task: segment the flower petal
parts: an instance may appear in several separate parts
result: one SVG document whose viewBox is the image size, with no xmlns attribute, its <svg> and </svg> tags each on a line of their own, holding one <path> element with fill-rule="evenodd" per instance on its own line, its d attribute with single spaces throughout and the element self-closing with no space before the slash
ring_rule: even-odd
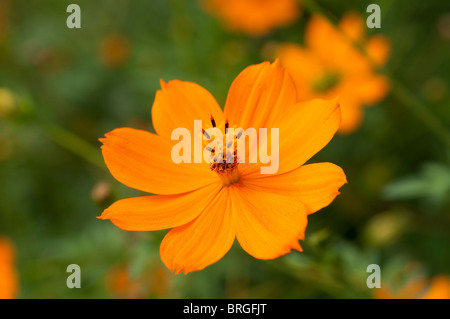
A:
<svg viewBox="0 0 450 319">
<path fill-rule="evenodd" d="M 365 28 L 362 17 L 357 12 L 352 12 L 342 17 L 339 23 L 339 29 L 335 26 L 324 17 L 319 15 L 313 15 L 310 19 L 306 28 L 305 35 L 305 40 L 307 47 L 313 51 L 326 65 L 341 69 L 341 71 L 352 70 L 363 68 L 368 64 L 355 47 L 351 40 L 356 41 L 360 41 L 364 34 Z"/>
<path fill-rule="evenodd" d="M 388 78 L 382 75 L 370 73 L 371 74 L 360 75 L 358 85 L 353 85 L 353 93 L 355 97 L 360 99 L 360 101 L 366 105 L 372 105 L 382 100 L 388 93 L 390 88 L 390 84 Z M 358 81 L 355 76 L 354 83 Z"/>
<path fill-rule="evenodd" d="M 166 235 L 161 244 L 160 251 L 162 260 L 169 269 L 179 274 L 182 270 L 186 274 L 193 271 L 200 270 L 212 264 L 222 258 L 228 251 L 234 242 L 235 236 L 232 226 L 233 217 L 229 199 L 229 187 L 224 187 L 216 197 L 204 211 L 195 219 L 186 225 L 174 228 Z"/>
<path fill-rule="evenodd" d="M 391 49 L 391 45 L 389 39 L 381 34 L 377 34 L 369 38 L 366 45 L 366 50 L 375 63 L 380 66 L 384 65 L 389 57 Z"/>
<path fill-rule="evenodd" d="M 339 134 L 349 134 L 353 132 L 358 128 L 359 128 L 362 122 L 363 118 L 363 110 L 360 102 L 356 102 L 351 99 L 342 99 L 341 106 L 342 118 L 341 123 L 339 129 Z"/>
<path fill-rule="evenodd" d="M 264 178 L 248 179 L 241 179 L 241 183 L 245 186 L 257 191 L 275 193 L 286 196 L 294 197 L 300 200 L 305 205 L 308 214 L 314 213 L 324 207 L 328 206 L 340 192 L 338 191 L 341 186 L 347 182 L 346 177 L 342 169 L 337 165 L 330 163 L 316 163 L 302 166 L 292 171 L 279 175 L 275 175 Z"/>
<path fill-rule="evenodd" d="M 307 216 L 305 206 L 298 200 L 292 197 L 287 197 L 272 193 L 257 191 L 235 183 L 230 189 L 233 210 L 235 215 L 234 226 L 237 238 L 240 244 L 245 251 L 254 257 L 260 259 L 272 259 L 290 252 L 292 248 L 301 251 L 298 240 L 303 239 L 307 223 Z"/>
<path fill-rule="evenodd" d="M 161 90 L 158 90 L 152 108 L 152 120 L 154 128 L 159 135 L 170 140 L 172 132 L 175 128 L 186 128 L 193 133 L 194 120 L 202 120 L 203 125 L 210 123 L 211 115 L 213 116 L 217 123 L 219 123 L 225 120 L 221 109 L 212 95 L 205 89 L 196 83 L 174 80 L 167 83 L 161 80 Z"/>
<path fill-rule="evenodd" d="M 258 141 L 257 154 L 261 154 L 261 149 L 258 145 L 263 145 L 268 150 L 276 149 L 278 147 L 279 153 L 278 157 L 271 158 L 271 162 L 278 158 L 278 169 L 274 174 L 281 174 L 295 169 L 302 165 L 325 146 L 332 138 L 338 129 L 341 121 L 341 113 L 339 104 L 334 100 L 315 99 L 295 104 L 297 110 L 291 114 L 288 118 L 279 125 L 279 140 L 278 145 L 272 145 L 277 140 L 272 141 L 272 135 L 268 134 L 267 139 Z M 242 177 L 251 178 L 267 177 L 273 174 L 261 174 L 261 166 L 276 165 L 272 163 L 264 164 L 259 158 L 257 163 L 253 164 L 245 162 L 239 165 L 239 171 Z"/>
<path fill-rule="evenodd" d="M 280 64 L 278 60 L 273 63 L 265 62 L 255 65 L 249 66 L 240 73 L 233 82 L 229 91 L 225 107 L 224 112 L 231 125 L 236 125 L 244 129 L 251 127 L 256 128 L 268 128 L 277 127 L 278 123 L 292 110 L 294 105 L 298 102 L 297 91 L 294 83 L 289 73 Z"/>
<path fill-rule="evenodd" d="M 192 163 L 185 163 L 175 164 L 171 157 L 171 152 L 173 144 L 169 141 L 154 134 L 145 131 L 128 128 L 118 128 L 106 134 L 106 138 L 100 139 L 103 144 L 102 151 L 105 162 L 112 175 L 120 182 L 130 187 L 150 193 L 161 194 L 178 194 L 191 191 L 212 183 L 218 180 L 217 176 L 207 168 L 207 164 L 203 163 L 198 164 Z"/>
<path fill-rule="evenodd" d="M 340 105 L 334 100 L 314 99 L 306 102 L 301 102 L 295 106 L 299 109 L 295 113 L 280 125 L 279 140 L 279 154 L 280 166 L 278 174 L 292 170 L 302 165 L 325 146 L 326 146 L 339 128 L 341 117 Z"/>
<path fill-rule="evenodd" d="M 288 43 L 279 46 L 277 52 L 281 62 L 289 71 L 298 89 L 298 95 L 301 100 L 307 100 L 316 94 L 313 91 L 313 82 L 326 72 L 326 66 L 313 51 L 305 48 L 297 44 L 292 44 Z"/>
<path fill-rule="evenodd" d="M 224 23 L 228 29 L 242 31 L 253 36 L 261 36 L 267 33 L 274 28 L 290 24 L 295 21 L 300 14 L 300 7 L 297 0 L 278 0 L 274 1 L 248 0 L 205 0 L 201 2 L 207 11 L 214 15 L 218 16 Z"/>
<path fill-rule="evenodd" d="M 15 265 L 15 254 L 16 256 L 15 248 L 12 242 L 8 239 L 0 236 L 0 299 L 12 299 L 17 297 L 19 290 L 19 277 Z"/>
<path fill-rule="evenodd" d="M 339 26 L 344 33 L 354 41 L 359 41 L 365 36 L 365 32 L 366 28 L 363 17 L 359 13 L 355 11 L 348 11 L 342 18 L 339 23 Z"/>
<path fill-rule="evenodd" d="M 122 229 L 132 231 L 150 231 L 166 229 L 181 226 L 191 221 L 195 218 L 205 209 L 218 193 L 222 185 L 219 183 L 206 186 L 198 190 L 183 194 L 173 195 L 144 196 L 119 200 L 106 209 L 98 219 L 109 219 L 113 224 Z"/>
<path fill-rule="evenodd" d="M 335 60 L 334 56 L 335 52 L 334 51 L 341 46 L 342 38 L 338 32 L 332 24 L 325 18 L 319 15 L 312 15 L 308 22 L 305 32 L 305 40 L 306 46 L 314 51 L 322 60 L 332 64 L 333 66 Z M 329 51 L 331 47 L 333 51 Z"/>
</svg>

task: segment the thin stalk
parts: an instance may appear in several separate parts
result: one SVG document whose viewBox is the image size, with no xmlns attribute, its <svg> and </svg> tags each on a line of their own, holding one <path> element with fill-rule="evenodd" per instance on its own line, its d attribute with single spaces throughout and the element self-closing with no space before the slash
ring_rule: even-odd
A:
<svg viewBox="0 0 450 319">
<path fill-rule="evenodd" d="M 99 155 L 100 154 L 97 148 L 96 148 L 84 140 L 73 133 L 69 131 L 64 128 L 50 122 L 44 122 L 42 121 L 40 126 L 45 134 L 54 142 L 60 146 L 73 153 L 77 155 L 81 158 L 101 169 L 104 170 L 106 169 L 105 165 L 102 159 Z"/>
</svg>

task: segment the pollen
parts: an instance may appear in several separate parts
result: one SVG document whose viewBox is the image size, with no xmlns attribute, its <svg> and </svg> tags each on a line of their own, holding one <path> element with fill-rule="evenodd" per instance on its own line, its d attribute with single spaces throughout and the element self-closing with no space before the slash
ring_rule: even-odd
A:
<svg viewBox="0 0 450 319">
<path fill-rule="evenodd" d="M 205 159 L 209 164 L 210 170 L 216 172 L 223 181 L 224 186 L 228 186 L 239 181 L 239 173 L 237 168 L 239 163 L 239 159 L 237 155 L 237 141 L 242 134 L 241 132 L 236 133 L 234 129 L 230 130 L 229 122 L 226 120 L 222 123 L 216 123 L 215 119 L 211 115 L 211 126 L 204 129 L 202 129 L 203 137 L 204 149 L 209 152 L 209 156 Z M 217 128 L 222 134 L 222 139 L 214 137 L 214 140 L 211 135 L 215 135 L 207 132 L 208 128 Z"/>
</svg>

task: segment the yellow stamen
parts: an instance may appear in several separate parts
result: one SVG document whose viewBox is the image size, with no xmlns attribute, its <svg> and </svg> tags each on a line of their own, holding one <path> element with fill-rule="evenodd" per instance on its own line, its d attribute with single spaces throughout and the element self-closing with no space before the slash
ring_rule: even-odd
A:
<svg viewBox="0 0 450 319">
<path fill-rule="evenodd" d="M 228 165 L 234 166 L 232 168 L 217 172 L 222 181 L 224 186 L 230 186 L 231 184 L 239 182 L 240 178 L 239 172 L 237 168 L 237 164 L 231 163 L 223 163 L 225 166 Z"/>
<path fill-rule="evenodd" d="M 211 141 L 209 136 L 203 128 L 203 134 L 208 140 L 204 141 L 205 149 L 210 152 L 210 156 L 207 160 L 210 165 L 210 169 L 218 174 L 222 181 L 224 186 L 228 186 L 239 181 L 240 177 L 239 172 L 237 168 L 238 164 L 237 151 L 237 136 L 231 136 L 228 132 L 229 125 L 228 120 L 217 125 L 217 124 L 211 115 L 211 122 L 212 126 L 221 129 L 223 136 L 223 141 L 217 140 L 219 141 L 214 140 L 215 147 L 207 146 Z"/>
</svg>

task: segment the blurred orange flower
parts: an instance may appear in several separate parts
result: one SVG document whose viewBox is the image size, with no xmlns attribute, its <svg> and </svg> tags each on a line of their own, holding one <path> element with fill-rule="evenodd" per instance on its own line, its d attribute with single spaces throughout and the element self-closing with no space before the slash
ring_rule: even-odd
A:
<svg viewBox="0 0 450 319">
<path fill-rule="evenodd" d="M 127 37 L 121 34 L 110 34 L 103 39 L 100 45 L 99 52 L 101 61 L 108 67 L 113 68 L 121 66 L 128 58 L 130 54 L 130 45 Z"/>
<path fill-rule="evenodd" d="M 350 39 L 361 43 L 374 64 L 381 67 L 386 63 L 390 50 L 390 44 L 387 38 L 382 35 L 375 35 L 365 40 L 365 33 L 366 27 L 363 19 L 359 13 L 351 12 L 344 15 L 339 24 L 341 32 L 322 16 L 312 16 L 307 26 L 304 47 L 296 44 L 283 44 L 278 47 L 277 54 L 283 64 L 292 74 L 299 89 L 299 94 L 302 100 L 306 100 L 316 97 L 328 99 L 338 97 L 342 113 L 342 121 L 339 132 L 344 134 L 353 132 L 360 126 L 363 115 L 362 107 L 375 104 L 382 100 L 389 91 L 389 82 L 387 78 L 374 72 L 374 68 L 370 60 L 363 56 L 359 50 L 351 43 Z"/>
<path fill-rule="evenodd" d="M 260 36 L 266 34 L 275 28 L 285 26 L 294 22 L 300 16 L 300 8 L 297 0 L 202 0 L 205 10 L 218 17 L 221 21 L 222 20 L 226 27 L 231 30 L 241 31 L 253 36 Z"/>
<path fill-rule="evenodd" d="M 438 275 L 431 279 L 427 279 L 422 277 L 413 279 L 411 280 L 397 291 L 392 291 L 392 289 L 383 287 L 376 289 L 374 297 L 378 299 L 450 299 L 450 277 L 446 275 Z"/>
<path fill-rule="evenodd" d="M 299 240 L 304 238 L 308 215 L 330 204 L 339 193 L 338 189 L 347 181 L 345 175 L 340 167 L 330 163 L 304 164 L 330 141 L 339 127 L 340 119 L 340 108 L 336 101 L 318 99 L 299 103 L 295 85 L 288 72 L 277 61 L 273 64 L 266 62 L 251 66 L 242 71 L 233 82 L 223 111 L 209 92 L 195 83 L 179 81 L 161 82 L 162 89 L 157 92 L 152 111 L 152 119 L 157 135 L 145 131 L 128 128 L 120 128 L 106 134 L 106 138 L 101 139 L 104 160 L 111 173 L 119 182 L 142 191 L 160 195 L 139 197 L 119 200 L 105 210 L 99 218 L 109 219 L 121 229 L 135 231 L 151 231 L 172 228 L 163 239 L 160 249 L 161 258 L 166 266 L 173 271 L 186 273 L 202 269 L 222 258 L 228 251 L 236 238 L 244 250 L 257 259 L 272 259 L 288 253 L 293 249 L 301 251 Z M 181 127 L 193 132 L 194 120 L 201 120 L 224 131 L 232 125 L 242 128 L 279 128 L 279 168 L 277 174 L 260 174 L 261 163 L 238 162 L 226 163 L 174 163 L 171 157 L 171 151 L 176 142 L 171 140 L 173 130 Z"/>
<path fill-rule="evenodd" d="M 16 297 L 18 292 L 18 276 L 14 265 L 15 255 L 15 250 L 13 245 L 10 240 L 0 237 L 0 299 L 12 299 Z"/>
</svg>

